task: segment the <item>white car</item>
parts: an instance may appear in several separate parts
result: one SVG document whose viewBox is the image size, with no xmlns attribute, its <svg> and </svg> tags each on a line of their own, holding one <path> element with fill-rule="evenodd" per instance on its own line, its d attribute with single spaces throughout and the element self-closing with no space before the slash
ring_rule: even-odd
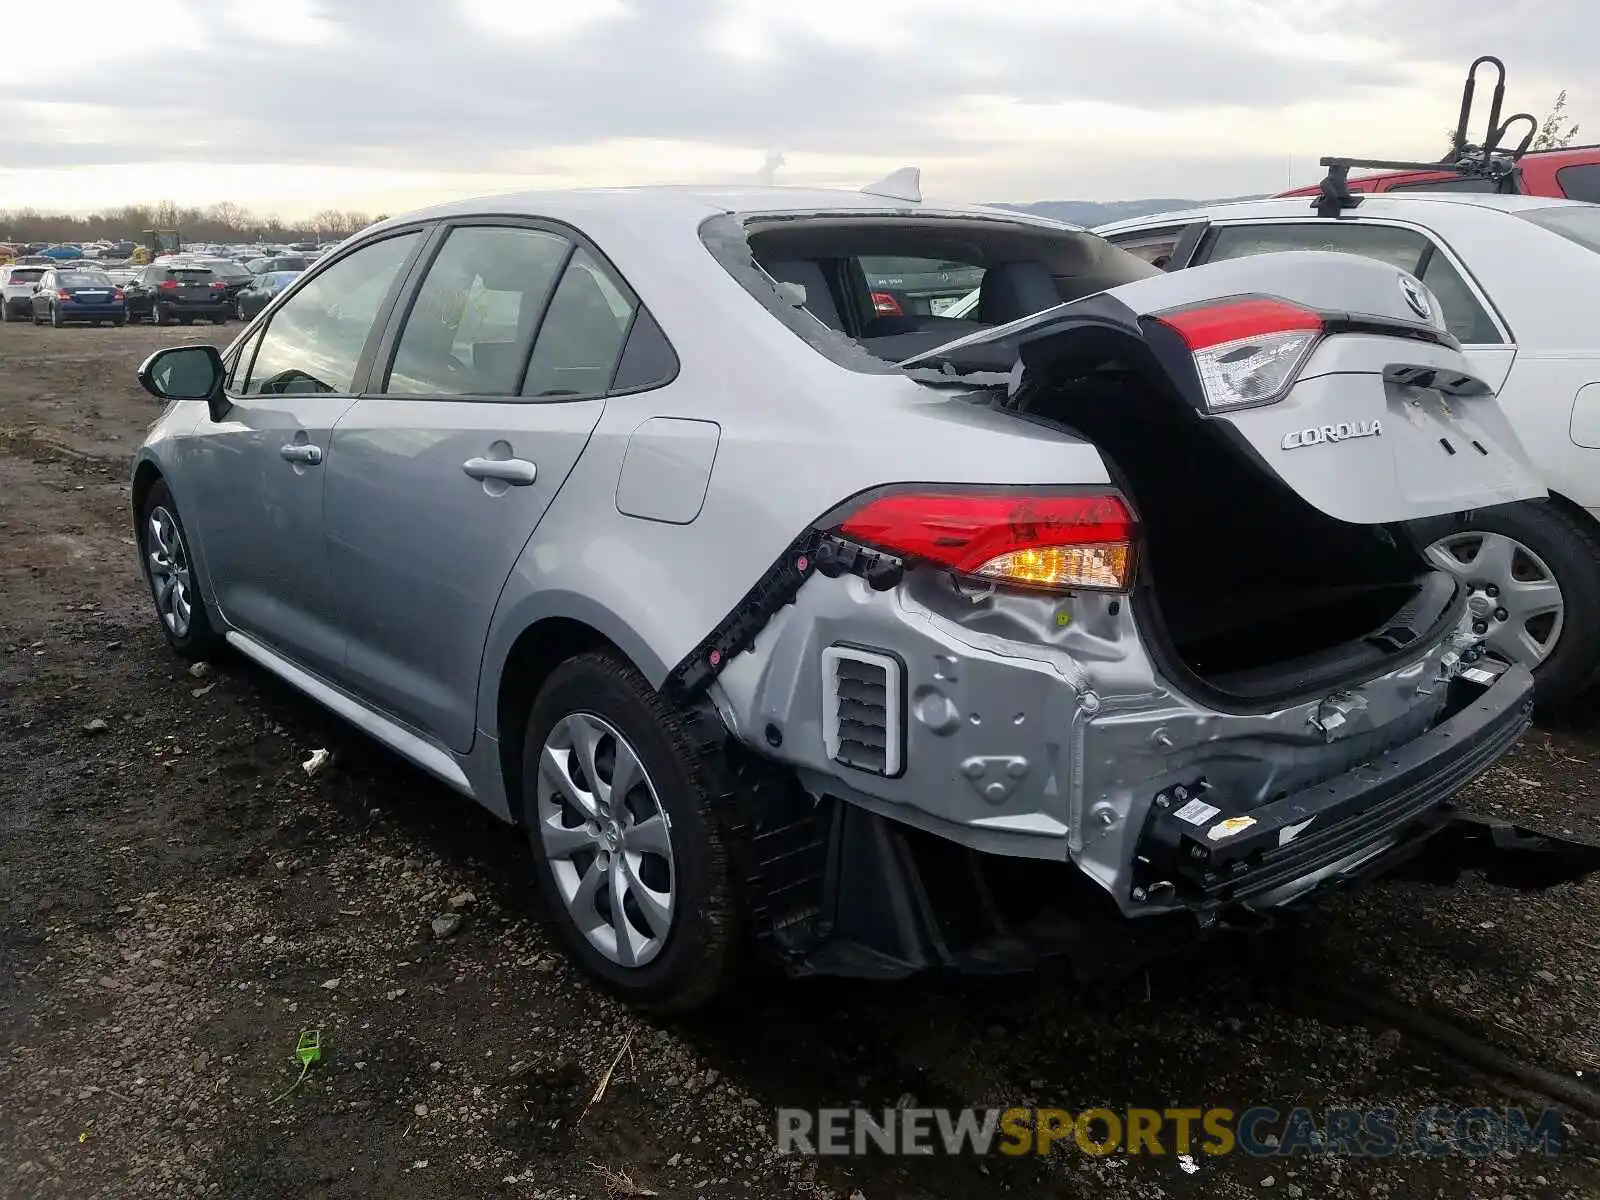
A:
<svg viewBox="0 0 1600 1200">
<path fill-rule="evenodd" d="M 1368 195 L 1336 217 L 1321 217 L 1304 197 L 1228 203 L 1111 223 L 1095 230 L 1119 246 L 1170 270 L 1274 251 L 1337 251 L 1367 256 L 1408 271 L 1427 285 L 1419 303 L 1437 303 L 1477 374 L 1490 383 L 1550 493 L 1550 500 L 1479 509 L 1422 525 L 1433 560 L 1469 581 L 1480 626 L 1495 653 L 1533 668 L 1542 703 L 1560 705 L 1591 685 L 1600 666 L 1600 333 L 1592 303 L 1600 291 L 1600 206 L 1548 198 L 1451 192 L 1438 194 Z M 1398 396 L 1390 402 L 1399 417 L 1405 410 Z"/>
<path fill-rule="evenodd" d="M 0 265 L 0 321 L 23 321 L 32 319 L 32 299 L 35 288 L 48 269 L 48 265 L 23 264 Z"/>
</svg>

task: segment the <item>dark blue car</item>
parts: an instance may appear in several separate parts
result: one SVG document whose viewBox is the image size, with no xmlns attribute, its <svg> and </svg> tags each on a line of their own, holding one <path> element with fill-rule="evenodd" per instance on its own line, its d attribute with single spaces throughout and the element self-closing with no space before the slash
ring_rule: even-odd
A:
<svg viewBox="0 0 1600 1200">
<path fill-rule="evenodd" d="M 32 295 L 32 320 L 36 325 L 45 321 L 58 328 L 73 322 L 96 324 L 107 322 L 117 326 L 125 325 L 127 314 L 124 292 L 101 270 L 76 267 L 60 267 L 46 270 Z"/>
</svg>

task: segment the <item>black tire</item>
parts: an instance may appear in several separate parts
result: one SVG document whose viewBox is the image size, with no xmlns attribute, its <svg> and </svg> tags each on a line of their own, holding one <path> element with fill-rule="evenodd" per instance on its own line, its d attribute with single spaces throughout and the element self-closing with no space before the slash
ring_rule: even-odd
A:
<svg viewBox="0 0 1600 1200">
<path fill-rule="evenodd" d="M 153 302 L 151 317 L 152 323 L 158 326 L 165 326 L 171 323 L 171 317 L 165 306 L 159 302 Z"/>
<path fill-rule="evenodd" d="M 171 517 L 187 561 L 192 564 L 189 548 L 191 543 L 165 480 L 158 480 L 150 489 L 140 506 L 135 530 L 141 568 L 156 607 L 157 623 L 169 646 L 182 658 L 193 661 L 207 659 L 218 653 L 224 645 L 223 637 L 213 619 L 196 574 L 191 571 L 190 619 L 186 630 L 180 634 L 168 624 L 161 611 L 151 564 L 151 525 L 158 509 L 164 509 Z"/>
<path fill-rule="evenodd" d="M 212 318 L 214 325 L 221 326 L 225 325 L 228 319 L 225 314 L 219 314 Z"/>
<path fill-rule="evenodd" d="M 112 319 L 112 325 L 117 328 L 121 328 L 125 326 L 127 320 L 126 316 Z"/>
<path fill-rule="evenodd" d="M 178 318 L 181 324 L 186 327 L 193 325 L 195 318 L 191 315 L 183 315 Z"/>
<path fill-rule="evenodd" d="M 738 906 L 714 802 L 718 794 L 718 766 L 697 743 L 688 720 L 661 696 L 634 668 L 612 652 L 598 651 L 577 656 L 556 668 L 535 699 L 524 732 L 521 806 L 532 847 L 539 887 L 572 957 L 614 992 L 644 1010 L 678 1014 L 709 1005 L 741 969 L 744 946 L 742 913 Z M 577 712 L 598 716 L 632 745 L 671 824 L 674 906 L 671 925 L 657 956 L 643 966 L 625 967 L 613 962 L 591 945 L 573 919 L 559 891 L 540 835 L 537 790 L 540 755 L 556 723 Z"/>
<path fill-rule="evenodd" d="M 1564 606 L 1563 623 L 1553 649 L 1534 669 L 1536 701 L 1543 710 L 1556 711 L 1568 706 L 1593 684 L 1600 673 L 1600 537 L 1566 510 L 1551 501 L 1529 501 L 1474 511 L 1463 519 L 1449 517 L 1414 524 L 1424 547 L 1452 534 L 1477 532 L 1502 535 L 1516 540 L 1543 560 L 1561 591 Z"/>
<path fill-rule="evenodd" d="M 52 304 L 50 308 L 49 322 L 52 328 L 63 328 L 65 324 L 61 316 L 58 305 Z"/>
</svg>

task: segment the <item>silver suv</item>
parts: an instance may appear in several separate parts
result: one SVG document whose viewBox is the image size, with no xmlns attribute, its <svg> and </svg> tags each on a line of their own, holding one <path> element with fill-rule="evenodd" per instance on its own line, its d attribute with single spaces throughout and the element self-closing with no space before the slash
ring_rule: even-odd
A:
<svg viewBox="0 0 1600 1200">
<path fill-rule="evenodd" d="M 185 657 L 232 647 L 530 835 L 540 884 L 575 957 L 627 997 L 684 1010 L 717 994 L 747 947 L 760 946 L 795 970 L 895 976 L 935 963 L 991 970 L 1066 952 L 1084 964 L 1292 906 L 1328 884 L 1408 860 L 1440 880 L 1469 864 L 1528 887 L 1592 870 L 1590 850 L 1453 812 L 1448 797 L 1511 746 L 1529 720 L 1530 674 L 1482 657 L 1459 585 L 1422 559 L 1397 522 L 1542 494 L 1487 387 L 1471 374 L 1422 284 L 1395 268 L 1344 255 L 1275 254 L 1167 275 L 1089 233 L 1013 213 L 922 204 L 903 176 L 859 194 L 777 189 L 626 189 L 466 201 L 383 222 L 337 249 L 274 300 L 225 353 L 192 345 L 157 351 L 139 377 L 168 406 L 137 456 L 132 487 L 139 547 L 165 637 Z M 961 261 L 982 280 L 971 317 L 879 311 L 863 257 Z"/>
</svg>

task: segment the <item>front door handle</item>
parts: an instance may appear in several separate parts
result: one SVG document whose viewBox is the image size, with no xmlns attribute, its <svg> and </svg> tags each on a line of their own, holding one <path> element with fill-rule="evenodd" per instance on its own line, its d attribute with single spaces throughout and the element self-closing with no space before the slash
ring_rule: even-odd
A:
<svg viewBox="0 0 1600 1200">
<path fill-rule="evenodd" d="M 529 486 L 535 482 L 537 474 L 536 463 L 520 459 L 492 459 L 481 457 L 474 457 L 462 464 L 463 471 L 470 477 L 480 480 L 498 480 L 513 486 Z"/>
<path fill-rule="evenodd" d="M 307 465 L 320 465 L 324 455 L 320 447 L 313 444 L 291 443 L 280 447 L 280 454 L 283 459 L 292 463 Z"/>
</svg>

